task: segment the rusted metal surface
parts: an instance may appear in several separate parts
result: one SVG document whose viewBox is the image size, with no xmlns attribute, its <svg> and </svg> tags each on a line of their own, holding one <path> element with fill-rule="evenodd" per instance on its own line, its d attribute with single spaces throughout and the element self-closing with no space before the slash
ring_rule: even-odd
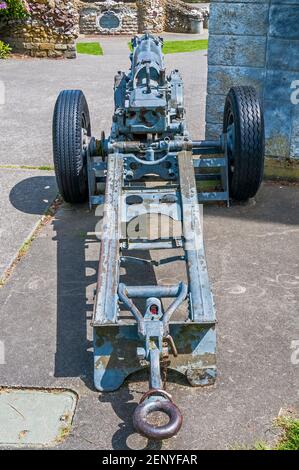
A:
<svg viewBox="0 0 299 470">
<path fill-rule="evenodd" d="M 148 363 L 144 358 L 138 358 L 136 352 L 138 348 L 144 349 L 144 340 L 139 336 L 137 324 L 127 325 L 119 321 L 118 325 L 94 328 L 94 361 L 95 387 L 101 391 L 110 391 L 117 390 L 129 375 L 141 369 L 150 367 Z M 177 350 L 177 357 L 173 353 L 172 348 L 169 349 L 169 368 L 185 375 L 192 386 L 202 386 L 214 384 L 216 377 L 216 337 L 215 324 L 205 325 L 193 323 L 184 322 L 180 323 L 170 323 L 170 332 Z"/>
<path fill-rule="evenodd" d="M 146 367 L 145 361 L 143 364 L 138 358 L 136 352 L 138 347 L 143 347 L 143 342 L 138 334 L 137 325 L 120 325 L 119 324 L 94 328 L 94 383 L 96 388 L 100 391 L 113 391 L 118 389 L 123 383 L 126 378 L 132 373 Z"/>
<path fill-rule="evenodd" d="M 141 402 L 135 410 L 133 417 L 133 424 L 137 432 L 149 439 L 156 440 L 163 440 L 168 439 L 176 435 L 182 426 L 183 418 L 181 413 L 177 406 L 173 403 L 171 397 L 161 393 L 161 390 L 150 390 L 143 398 Z M 169 421 L 166 425 L 158 426 L 154 426 L 148 423 L 148 416 L 154 412 L 161 412 L 165 414 L 169 417 Z"/>
<path fill-rule="evenodd" d="M 184 246 L 187 258 L 189 273 L 189 284 L 192 306 L 192 320 L 196 322 L 211 322 L 215 321 L 215 308 L 208 275 L 203 238 L 203 230 L 199 205 L 198 200 L 194 170 L 192 153 L 185 151 L 178 154 L 178 160 L 180 176 L 180 184 L 182 204 L 183 220 L 183 230 L 185 245 Z"/>
<path fill-rule="evenodd" d="M 123 160 L 119 154 L 111 154 L 108 159 L 108 166 L 106 188 L 103 227 L 99 265 L 97 292 L 93 320 L 93 325 L 95 326 L 107 323 L 116 323 L 118 311 L 118 292 L 120 260 L 119 246 L 121 235 L 120 211 L 123 174 Z"/>
</svg>

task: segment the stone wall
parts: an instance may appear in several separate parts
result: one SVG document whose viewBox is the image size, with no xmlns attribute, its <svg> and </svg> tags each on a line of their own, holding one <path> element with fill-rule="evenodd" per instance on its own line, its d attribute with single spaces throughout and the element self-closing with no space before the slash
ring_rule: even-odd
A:
<svg viewBox="0 0 299 470">
<path fill-rule="evenodd" d="M 164 31 L 165 27 L 165 6 L 166 0 L 137 0 L 137 4 L 139 12 L 139 32 L 143 32 L 147 30 L 153 33 L 160 33 Z"/>
<path fill-rule="evenodd" d="M 192 33 L 197 32 L 195 28 L 198 28 L 198 32 L 202 32 L 203 27 L 207 20 L 209 14 L 207 9 L 200 9 L 196 8 L 190 4 L 186 4 L 185 2 L 178 0 L 171 0 L 166 2 L 166 10 L 165 27 L 165 31 L 169 32 L 186 33 Z M 201 25 L 196 25 L 198 21 Z"/>
<path fill-rule="evenodd" d="M 1 25 L 0 35 L 2 39 L 10 44 L 14 50 L 31 55 L 33 57 L 49 57 L 54 58 L 61 57 L 72 58 L 76 57 L 75 42 L 79 32 L 78 24 L 79 20 L 78 12 L 73 0 L 38 0 L 28 2 L 31 12 L 29 19 L 14 21 L 11 20 Z"/>
<path fill-rule="evenodd" d="M 206 131 L 207 138 L 214 138 L 221 132 L 223 107 L 226 93 L 232 85 L 253 85 L 258 89 L 264 106 L 266 129 L 266 154 L 270 157 L 275 157 L 299 159 L 299 93 L 295 92 L 299 85 L 299 2 L 295 0 L 217 1 L 211 1 L 209 55 L 208 90 L 206 120 L 207 124 Z"/>
<path fill-rule="evenodd" d="M 80 33 L 85 34 L 102 34 L 117 35 L 122 34 L 133 35 L 138 33 L 138 12 L 136 2 L 117 2 L 112 0 L 101 2 L 79 1 L 77 4 L 80 15 Z"/>
<path fill-rule="evenodd" d="M 192 4 L 187 4 L 180 0 L 137 0 L 134 2 L 125 1 L 105 0 L 99 1 L 87 0 L 77 2 L 80 18 L 80 33 L 85 34 L 107 34 L 111 35 L 120 34 L 132 35 L 146 31 L 159 34 L 164 31 L 188 33 L 194 32 L 195 20 L 200 20 L 202 26 L 204 20 L 208 15 L 208 10 L 195 8 Z"/>
<path fill-rule="evenodd" d="M 80 32 L 84 34 L 125 34 L 131 36 L 146 30 L 158 34 L 164 31 L 183 32 L 193 32 L 194 20 L 198 19 L 200 23 L 205 15 L 199 10 L 179 0 L 142 0 L 130 1 L 100 0 L 96 1 L 84 0 L 36 0 L 29 2 L 30 16 L 27 20 L 9 21 L 0 25 L 0 32 L 1 38 L 12 46 L 15 52 L 25 53 L 35 57 L 44 57 L 57 58 L 61 57 L 72 58 L 76 57 L 75 41 L 78 36 L 80 26 Z"/>
</svg>

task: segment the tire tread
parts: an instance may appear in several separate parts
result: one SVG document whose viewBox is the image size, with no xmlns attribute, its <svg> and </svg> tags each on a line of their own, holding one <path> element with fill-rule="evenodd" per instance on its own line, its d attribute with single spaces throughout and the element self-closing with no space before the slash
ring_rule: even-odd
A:
<svg viewBox="0 0 299 470">
<path fill-rule="evenodd" d="M 230 194 L 233 199 L 241 201 L 254 197 L 260 187 L 263 178 L 264 166 L 264 122 L 260 102 L 256 91 L 253 87 L 247 86 L 232 87 L 226 101 L 224 117 L 224 132 L 226 132 L 227 123 L 226 118 L 229 109 L 234 110 L 236 135 L 235 142 L 235 170 L 230 180 Z"/>
<path fill-rule="evenodd" d="M 85 118 L 88 132 L 90 136 L 90 118 L 87 103 L 84 95 L 81 90 L 63 90 L 58 97 L 55 106 L 53 120 L 53 151 L 54 165 L 59 191 L 66 202 L 73 203 L 78 203 L 85 202 L 87 198 L 87 183 L 86 177 L 82 184 L 82 174 L 81 176 L 83 162 L 81 152 L 82 128 L 81 123 L 83 114 Z"/>
</svg>

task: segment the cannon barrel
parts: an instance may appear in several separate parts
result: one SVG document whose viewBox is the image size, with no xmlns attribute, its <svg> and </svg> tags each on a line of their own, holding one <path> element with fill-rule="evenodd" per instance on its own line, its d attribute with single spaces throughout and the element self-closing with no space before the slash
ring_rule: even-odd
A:
<svg viewBox="0 0 299 470">
<path fill-rule="evenodd" d="M 139 140 L 144 142 L 148 140 L 152 142 L 153 136 L 171 139 L 176 135 L 186 135 L 184 116 L 183 84 L 181 76 L 177 70 L 173 71 L 166 77 L 163 52 L 163 39 L 146 33 L 140 37 L 135 37 L 132 41 L 131 68 L 128 74 L 119 71 L 115 78 L 115 110 L 111 138 L 115 141 L 121 141 L 125 135 L 128 142 Z M 150 150 L 145 158 L 151 160 L 155 152 Z M 161 152 L 165 154 L 165 149 L 158 149 L 158 158 L 162 157 Z"/>
<path fill-rule="evenodd" d="M 132 41 L 133 50 L 132 59 L 132 78 L 136 86 L 143 86 L 145 79 L 150 79 L 152 85 L 156 83 L 158 85 L 165 80 L 165 70 L 164 59 L 162 51 L 163 43 L 163 39 L 146 33 L 146 34 L 141 37 L 135 37 Z"/>
</svg>

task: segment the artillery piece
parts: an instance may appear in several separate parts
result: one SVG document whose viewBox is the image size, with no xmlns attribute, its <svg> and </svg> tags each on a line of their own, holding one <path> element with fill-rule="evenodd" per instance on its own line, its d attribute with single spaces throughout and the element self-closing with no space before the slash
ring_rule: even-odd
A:
<svg viewBox="0 0 299 470">
<path fill-rule="evenodd" d="M 163 388 L 161 371 L 170 368 L 185 374 L 191 386 L 202 386 L 214 384 L 216 377 L 216 316 L 206 263 L 199 203 L 215 201 L 245 200 L 257 194 L 263 175 L 264 149 L 264 127 L 262 110 L 255 90 L 250 87 L 234 87 L 229 92 L 225 104 L 223 133 L 217 141 L 192 140 L 186 128 L 185 117 L 183 82 L 178 70 L 166 74 L 162 52 L 163 40 L 148 34 L 132 39 L 131 70 L 127 73 L 120 72 L 116 75 L 114 88 L 115 106 L 110 137 L 92 138 L 88 106 L 81 90 L 61 91 L 56 103 L 53 122 L 53 143 L 55 170 L 59 189 L 65 201 L 72 203 L 82 203 L 88 200 L 91 207 L 105 203 L 97 286 L 92 324 L 94 329 L 94 384 L 99 391 L 110 391 L 118 389 L 128 375 L 144 367 L 150 367 L 149 390 L 142 399 L 133 416 L 134 426 L 139 433 L 151 439 L 166 439 L 176 434 L 182 425 L 182 415 L 170 396 Z M 129 266 L 152 267 L 183 262 L 186 276 L 179 283 L 172 285 L 125 285 L 120 270 Z M 132 222 L 153 213 L 168 217 L 180 226 L 180 234 L 148 235 L 144 229 L 131 231 L 127 228 Z M 169 423 L 159 427 L 149 424 L 148 415 L 157 409 L 169 415 Z M 208 180 L 214 181 L 217 188 L 212 191 L 202 190 L 202 183 Z M 160 250 L 159 262 L 139 254 L 149 254 L 152 250 Z M 105 195 L 101 194 L 100 187 L 105 182 Z"/>
</svg>

